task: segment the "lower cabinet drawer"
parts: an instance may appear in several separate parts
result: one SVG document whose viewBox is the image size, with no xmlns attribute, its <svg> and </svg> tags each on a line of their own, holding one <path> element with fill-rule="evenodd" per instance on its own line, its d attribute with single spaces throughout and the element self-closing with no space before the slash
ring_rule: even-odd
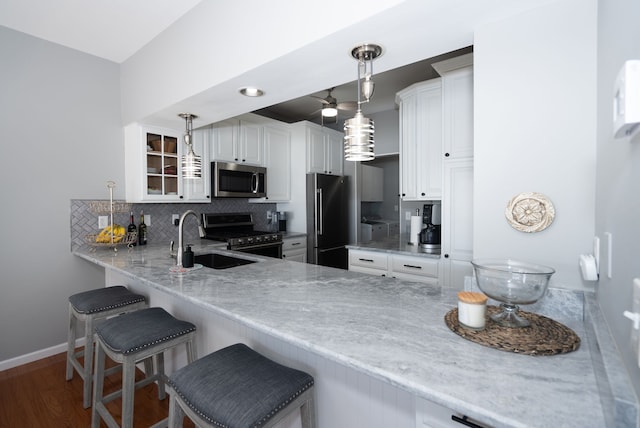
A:
<svg viewBox="0 0 640 428">
<path fill-rule="evenodd" d="M 438 278 L 439 260 L 420 257 L 403 256 L 393 255 L 392 258 L 392 266 L 391 268 L 394 273 L 403 273 L 413 275 L 432 277 Z"/>
<path fill-rule="evenodd" d="M 349 250 L 349 259 L 350 271 L 352 266 L 362 267 L 369 269 L 377 269 L 386 271 L 388 268 L 388 258 L 387 254 L 383 253 L 363 251 L 353 250 Z"/>
<path fill-rule="evenodd" d="M 306 236 L 300 236 L 302 237 L 291 238 L 287 238 L 283 239 L 283 251 L 292 250 L 305 249 L 306 252 L 307 240 Z"/>
</svg>

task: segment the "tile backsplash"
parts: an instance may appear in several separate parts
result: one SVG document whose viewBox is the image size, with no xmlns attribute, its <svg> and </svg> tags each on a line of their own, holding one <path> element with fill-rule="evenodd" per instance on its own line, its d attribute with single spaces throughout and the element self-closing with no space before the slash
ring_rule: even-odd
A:
<svg viewBox="0 0 640 428">
<path fill-rule="evenodd" d="M 273 231 L 277 229 L 277 225 L 268 223 L 267 216 L 267 211 L 276 211 L 276 203 L 249 203 L 247 199 L 227 199 L 214 199 L 210 204 L 143 203 L 135 203 L 131 205 L 136 225 L 139 224 L 141 210 L 144 210 L 144 214 L 150 216 L 150 224 L 147 224 L 148 238 L 148 243 L 164 243 L 168 245 L 171 240 L 178 241 L 178 229 L 171 222 L 172 214 L 180 215 L 188 210 L 192 210 L 199 214 L 204 212 L 213 213 L 250 212 L 253 216 L 256 230 Z M 110 215 L 106 213 L 94 213 L 90 206 L 95 200 L 89 200 L 71 199 L 70 207 L 71 250 L 86 243 L 86 236 L 99 233 L 98 220 L 99 215 Z M 200 240 L 194 218 L 185 219 L 184 236 L 185 242 L 196 242 Z M 129 223 L 130 212 L 124 213 L 114 213 L 114 222 L 126 227 Z"/>
</svg>

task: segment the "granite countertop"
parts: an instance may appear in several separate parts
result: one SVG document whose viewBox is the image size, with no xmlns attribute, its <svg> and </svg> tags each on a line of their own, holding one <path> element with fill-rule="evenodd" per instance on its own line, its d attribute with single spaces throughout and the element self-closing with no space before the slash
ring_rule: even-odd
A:
<svg viewBox="0 0 640 428">
<path fill-rule="evenodd" d="M 418 244 L 409 244 L 408 239 L 408 235 L 399 235 L 365 243 L 350 244 L 345 247 L 348 249 L 374 251 L 389 253 L 394 254 L 419 256 L 423 257 L 440 259 L 440 250 L 433 250 L 426 253 Z"/>
<path fill-rule="evenodd" d="M 169 273 L 176 260 L 169 258 L 165 246 L 136 247 L 133 251 L 121 250 L 117 253 L 101 248 L 93 252 L 86 248 L 78 248 L 72 253 L 91 262 L 139 280 L 143 284 L 233 319 L 304 349 L 404 389 L 418 396 L 496 427 L 601 426 L 628 426 L 628 419 L 635 422 L 637 403 L 595 299 L 589 293 L 556 291 L 557 296 L 545 297 L 552 304 L 540 307 L 540 311 L 574 330 L 582 340 L 578 351 L 560 355 L 535 357 L 501 351 L 475 344 L 453 333 L 444 323 L 444 315 L 456 305 L 456 290 L 307 264 L 226 251 L 203 244 L 193 247 L 195 254 L 212 251 L 252 259 L 260 262 L 226 270 L 196 269 L 184 274 Z"/>
</svg>

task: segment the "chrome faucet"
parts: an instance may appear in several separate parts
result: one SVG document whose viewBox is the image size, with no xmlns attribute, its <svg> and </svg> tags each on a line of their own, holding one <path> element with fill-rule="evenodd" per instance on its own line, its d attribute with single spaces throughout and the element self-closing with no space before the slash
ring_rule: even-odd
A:
<svg viewBox="0 0 640 428">
<path fill-rule="evenodd" d="M 182 214 L 179 220 L 178 229 L 179 233 L 178 240 L 178 245 L 176 258 L 177 260 L 177 266 L 182 267 L 183 250 L 183 226 L 185 218 L 190 214 L 194 215 L 198 221 L 199 236 L 202 238 L 205 237 L 205 233 L 202 222 L 200 218 L 197 213 L 192 210 L 188 210 Z"/>
</svg>

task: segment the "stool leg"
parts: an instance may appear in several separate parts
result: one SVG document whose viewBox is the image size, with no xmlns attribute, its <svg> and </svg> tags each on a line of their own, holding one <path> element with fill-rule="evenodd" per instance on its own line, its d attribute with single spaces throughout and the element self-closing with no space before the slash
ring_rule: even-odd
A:
<svg viewBox="0 0 640 428">
<path fill-rule="evenodd" d="M 133 428 L 133 423 L 134 395 L 135 393 L 135 359 L 132 357 L 125 357 L 123 363 L 123 367 L 122 400 L 122 428 Z"/>
<path fill-rule="evenodd" d="M 83 373 L 83 378 L 84 382 L 83 389 L 83 403 L 85 409 L 91 406 L 92 379 L 93 351 L 94 348 L 93 339 L 93 316 L 88 316 L 85 323 L 85 339 L 84 350 Z"/>
<path fill-rule="evenodd" d="M 91 424 L 92 428 L 100 428 L 100 419 L 97 408 L 97 403 L 102 402 L 103 392 L 104 371 L 105 363 L 105 354 L 100 344 L 96 341 L 95 366 L 95 371 L 93 385 L 93 400 Z"/>
<path fill-rule="evenodd" d="M 69 323 L 68 334 L 67 353 L 66 376 L 67 381 L 72 379 L 73 375 L 73 367 L 71 362 L 72 358 L 75 358 L 75 348 L 76 330 L 77 320 L 74 314 L 70 303 L 69 305 Z"/>
<path fill-rule="evenodd" d="M 313 397 L 311 397 L 300 407 L 301 417 L 301 428 L 315 428 L 315 419 L 314 404 Z"/>
<path fill-rule="evenodd" d="M 161 352 L 153 356 L 155 362 L 157 378 L 158 394 L 159 400 L 164 400 L 166 396 L 165 381 L 164 358 L 164 352 Z"/>
<path fill-rule="evenodd" d="M 168 428 L 182 428 L 183 426 L 184 414 L 181 407 L 177 402 L 176 393 L 171 389 L 170 394 L 169 411 Z"/>
</svg>

